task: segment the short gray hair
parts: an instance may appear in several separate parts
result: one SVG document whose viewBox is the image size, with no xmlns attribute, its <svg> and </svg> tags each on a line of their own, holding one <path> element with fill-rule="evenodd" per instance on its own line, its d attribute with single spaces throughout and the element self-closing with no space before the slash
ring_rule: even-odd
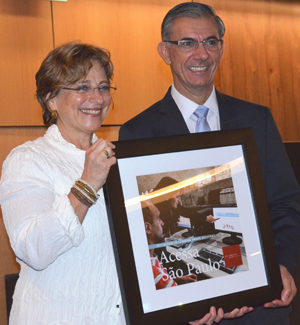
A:
<svg viewBox="0 0 300 325">
<path fill-rule="evenodd" d="M 184 17 L 194 18 L 211 17 L 215 20 L 218 26 L 219 36 L 221 38 L 223 38 L 225 31 L 225 26 L 221 18 L 217 16 L 215 10 L 211 6 L 204 4 L 196 2 L 186 2 L 178 5 L 172 8 L 166 15 L 162 23 L 161 30 L 162 41 L 166 41 L 170 40 L 173 24 L 176 19 Z"/>
</svg>

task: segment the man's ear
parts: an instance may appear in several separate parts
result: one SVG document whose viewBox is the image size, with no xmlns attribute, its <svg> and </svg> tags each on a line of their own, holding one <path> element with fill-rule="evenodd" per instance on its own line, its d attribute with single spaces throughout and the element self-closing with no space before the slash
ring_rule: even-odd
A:
<svg viewBox="0 0 300 325">
<path fill-rule="evenodd" d="M 151 231 L 152 229 L 151 224 L 149 222 L 145 222 L 145 226 L 146 234 L 149 235 L 153 232 Z"/>
<path fill-rule="evenodd" d="M 225 50 L 225 42 L 223 41 L 221 50 L 220 51 L 220 56 L 221 58 Z"/>
<path fill-rule="evenodd" d="M 158 52 L 159 54 L 167 65 L 170 65 L 171 63 L 170 55 L 169 50 L 169 48 L 165 42 L 160 42 L 158 45 Z"/>
</svg>

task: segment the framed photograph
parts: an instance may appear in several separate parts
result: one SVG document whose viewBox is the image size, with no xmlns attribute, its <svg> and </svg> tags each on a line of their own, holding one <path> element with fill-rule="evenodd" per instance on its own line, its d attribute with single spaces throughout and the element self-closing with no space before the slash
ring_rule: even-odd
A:
<svg viewBox="0 0 300 325">
<path fill-rule="evenodd" d="M 127 324 L 180 325 L 203 317 L 211 306 L 222 307 L 226 313 L 238 307 L 260 305 L 280 297 L 282 287 L 279 268 L 260 168 L 253 130 L 249 129 L 201 133 L 177 136 L 115 142 L 117 162 L 111 169 L 104 190 L 118 273 Z"/>
</svg>

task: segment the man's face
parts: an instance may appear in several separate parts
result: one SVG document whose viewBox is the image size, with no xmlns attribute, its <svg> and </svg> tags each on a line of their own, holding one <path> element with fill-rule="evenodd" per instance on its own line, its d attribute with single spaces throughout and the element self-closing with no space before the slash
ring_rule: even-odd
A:
<svg viewBox="0 0 300 325">
<path fill-rule="evenodd" d="M 195 48 L 187 52 L 182 51 L 176 44 L 164 43 L 159 43 L 158 50 L 165 62 L 171 66 L 175 87 L 182 95 L 192 100 L 197 96 L 204 94 L 210 95 L 213 87 L 213 80 L 221 59 L 224 49 L 224 43 L 220 50 L 206 50 L 201 42 L 196 50 Z M 195 18 L 182 17 L 177 19 L 173 24 L 170 40 L 175 41 L 190 39 L 201 41 L 211 39 L 219 39 L 218 26 L 214 19 L 209 17 Z"/>
<path fill-rule="evenodd" d="M 159 243 L 163 242 L 164 238 L 163 231 L 163 226 L 164 224 L 160 217 L 160 213 L 156 206 L 152 205 L 149 206 L 149 207 L 152 214 L 152 223 L 150 224 L 151 230 L 151 241 L 154 243 Z"/>
</svg>

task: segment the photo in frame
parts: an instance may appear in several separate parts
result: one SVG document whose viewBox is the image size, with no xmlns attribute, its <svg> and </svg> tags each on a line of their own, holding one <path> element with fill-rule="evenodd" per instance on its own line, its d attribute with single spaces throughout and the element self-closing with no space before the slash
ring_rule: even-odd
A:
<svg viewBox="0 0 300 325">
<path fill-rule="evenodd" d="M 209 306 L 222 307 L 226 313 L 238 307 L 260 305 L 279 297 L 282 287 L 278 263 L 253 131 L 249 128 L 238 130 L 211 132 L 159 138 L 115 142 L 117 162 L 111 169 L 104 190 L 126 320 L 129 325 L 142 324 L 179 325 L 195 319 L 201 319 L 209 310 Z"/>
</svg>

